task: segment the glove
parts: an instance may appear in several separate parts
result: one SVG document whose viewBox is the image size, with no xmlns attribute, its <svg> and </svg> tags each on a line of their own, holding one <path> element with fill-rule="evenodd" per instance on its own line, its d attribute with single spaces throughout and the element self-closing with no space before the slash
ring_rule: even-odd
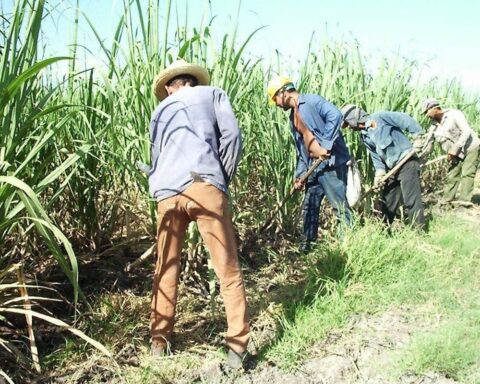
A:
<svg viewBox="0 0 480 384">
<path fill-rule="evenodd" d="M 374 182 L 372 189 L 376 192 L 380 191 L 382 189 L 384 182 L 382 180 L 386 173 L 384 171 L 380 171 L 375 173 Z"/>
<path fill-rule="evenodd" d="M 421 153 L 424 147 L 423 141 L 421 137 L 420 136 L 416 136 L 413 142 L 413 148 L 417 154 Z"/>
</svg>

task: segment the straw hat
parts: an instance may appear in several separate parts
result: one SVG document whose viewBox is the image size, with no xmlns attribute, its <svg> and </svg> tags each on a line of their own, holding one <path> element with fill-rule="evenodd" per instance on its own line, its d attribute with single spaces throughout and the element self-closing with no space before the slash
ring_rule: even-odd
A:
<svg viewBox="0 0 480 384">
<path fill-rule="evenodd" d="M 180 75 L 190 75 L 194 77 L 198 80 L 198 85 L 208 85 L 210 78 L 207 70 L 202 67 L 198 65 L 189 63 L 181 59 L 176 61 L 175 61 L 168 66 L 162 71 L 158 75 L 154 81 L 153 86 L 153 90 L 156 96 L 160 101 L 166 98 L 168 95 L 165 89 L 165 85 L 173 78 Z"/>
</svg>

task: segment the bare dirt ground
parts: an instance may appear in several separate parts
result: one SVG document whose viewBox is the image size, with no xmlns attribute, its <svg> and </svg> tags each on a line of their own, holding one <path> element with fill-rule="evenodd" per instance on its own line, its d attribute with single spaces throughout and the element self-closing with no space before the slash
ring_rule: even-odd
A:
<svg viewBox="0 0 480 384">
<path fill-rule="evenodd" d="M 220 361 L 213 361 L 203 369 L 194 373 L 187 374 L 182 378 L 174 382 L 183 384 L 195 382 L 204 383 L 272 384 L 277 383 L 295 384 L 306 383 L 349 383 L 389 384 L 393 383 L 408 384 L 434 384 L 452 384 L 456 382 L 433 372 L 422 376 L 412 375 L 404 375 L 392 381 L 388 376 L 392 363 L 396 357 L 409 343 L 413 332 L 424 329 L 431 329 L 439 325 L 441 319 L 429 317 L 428 308 L 401 307 L 396 309 L 392 309 L 382 314 L 373 316 L 359 316 L 352 318 L 349 324 L 344 328 L 330 332 L 326 337 L 304 353 L 308 357 L 299 367 L 292 372 L 285 372 L 276 367 L 263 364 L 244 374 L 228 372 Z"/>
</svg>

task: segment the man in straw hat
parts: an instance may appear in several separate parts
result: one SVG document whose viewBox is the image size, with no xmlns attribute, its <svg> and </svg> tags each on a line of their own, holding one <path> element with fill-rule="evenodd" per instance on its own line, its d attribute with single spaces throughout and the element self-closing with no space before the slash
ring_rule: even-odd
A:
<svg viewBox="0 0 480 384">
<path fill-rule="evenodd" d="M 427 135 L 426 145 L 423 153 L 427 154 L 432 150 L 434 141 L 438 142 L 447 155 L 450 165 L 444 190 L 444 198 L 446 202 L 454 202 L 458 189 L 460 190 L 458 196 L 458 204 L 466 206 L 472 206 L 471 202 L 474 186 L 474 181 L 478 166 L 479 161 L 480 141 L 477 135 L 469 125 L 464 114 L 460 110 L 454 109 L 442 109 L 438 101 L 433 98 L 428 98 L 422 102 L 422 112 L 432 120 L 432 124 Z"/>
<path fill-rule="evenodd" d="M 236 169 L 241 154 L 241 137 L 237 121 L 226 93 L 218 88 L 209 86 L 209 75 L 207 70 L 197 65 L 178 60 L 161 72 L 154 81 L 153 90 L 160 103 L 152 114 L 150 129 L 152 165 L 149 175 L 149 187 L 151 195 L 158 201 L 158 257 L 154 275 L 151 319 L 152 351 L 153 355 L 162 355 L 168 351 L 174 325 L 181 252 L 186 230 L 191 221 L 196 221 L 202 237 L 209 251 L 214 269 L 219 279 L 221 293 L 224 300 L 228 326 L 226 340 L 229 348 L 228 363 L 233 368 L 241 368 L 244 359 L 250 332 L 243 278 L 237 255 L 236 243 L 228 204 L 227 189 Z"/>
<path fill-rule="evenodd" d="M 295 88 L 294 83 L 286 76 L 277 76 L 270 81 L 267 87 L 267 91 L 269 103 L 290 112 L 290 125 L 297 152 L 297 163 L 295 174 L 294 187 L 299 190 L 305 187 L 305 196 L 303 206 L 303 220 L 304 240 L 301 246 L 302 251 L 308 251 L 317 239 L 319 223 L 319 213 L 322 201 L 326 196 L 342 225 L 351 225 L 351 213 L 346 196 L 347 174 L 347 163 L 350 158 L 344 139 L 340 131 L 342 123 L 342 115 L 336 107 L 321 96 L 312 94 L 300 94 Z M 317 159 L 324 160 L 307 179 L 306 183 L 301 183 L 301 177 Z"/>
<path fill-rule="evenodd" d="M 421 194 L 420 169 L 419 161 L 416 155 L 409 158 L 405 157 L 411 154 L 412 150 L 421 147 L 422 143 L 420 136 L 422 129 L 416 121 L 406 113 L 385 111 L 375 113 L 371 115 L 358 106 L 352 104 L 348 104 L 341 108 L 345 128 L 349 128 L 360 133 L 361 140 L 370 154 L 375 170 L 374 188 L 382 190 L 383 212 L 387 221 L 391 223 L 395 218 L 402 199 L 410 222 L 422 229 L 425 225 L 424 209 Z M 383 186 L 382 181 L 387 172 L 400 163 L 403 158 L 405 162 L 396 173 Z M 415 139 L 413 147 L 405 133 L 411 134 Z"/>
</svg>

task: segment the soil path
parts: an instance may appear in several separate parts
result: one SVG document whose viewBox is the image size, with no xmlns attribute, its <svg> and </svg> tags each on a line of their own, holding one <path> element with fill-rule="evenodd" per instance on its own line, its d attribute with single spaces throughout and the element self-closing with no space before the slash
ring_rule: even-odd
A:
<svg viewBox="0 0 480 384">
<path fill-rule="evenodd" d="M 334 383 L 352 383 L 389 384 L 393 383 L 408 384 L 434 384 L 452 384 L 456 382 L 436 373 L 431 373 L 419 376 L 415 375 L 404 375 L 393 381 L 387 378 L 392 362 L 396 357 L 409 343 L 412 333 L 424 329 L 431 329 L 439 325 L 439 320 L 431 318 L 428 314 L 428 308 L 403 307 L 389 311 L 377 316 L 359 316 L 351 319 L 350 324 L 338 331 L 331 331 L 326 338 L 315 345 L 304 354 L 309 357 L 294 372 L 285 372 L 276 367 L 262 365 L 251 371 L 241 375 L 226 371 L 220 361 L 212 362 L 202 370 L 187 375 L 175 382 L 180 383 L 202 382 L 207 383 L 266 384 L 283 383 L 287 384 Z"/>
</svg>

